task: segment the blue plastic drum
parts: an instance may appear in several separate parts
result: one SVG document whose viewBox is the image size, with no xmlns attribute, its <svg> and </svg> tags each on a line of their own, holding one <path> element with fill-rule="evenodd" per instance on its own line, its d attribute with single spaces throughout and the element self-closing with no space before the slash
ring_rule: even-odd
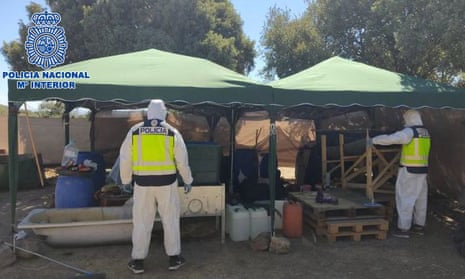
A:
<svg viewBox="0 0 465 279">
<path fill-rule="evenodd" d="M 81 175 L 72 176 L 60 175 L 57 180 L 55 191 L 55 208 L 76 208 L 96 206 L 97 202 L 94 197 L 95 190 L 93 178 L 90 176 L 79 176 Z"/>
</svg>

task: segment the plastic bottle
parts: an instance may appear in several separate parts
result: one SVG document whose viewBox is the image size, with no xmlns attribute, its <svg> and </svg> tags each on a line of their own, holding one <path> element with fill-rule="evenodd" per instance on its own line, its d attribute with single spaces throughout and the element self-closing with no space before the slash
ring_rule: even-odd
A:
<svg viewBox="0 0 465 279">
<path fill-rule="evenodd" d="M 61 165 L 63 167 L 67 167 L 72 166 L 77 164 L 77 159 L 79 151 L 74 140 L 70 140 L 70 141 L 64 148 L 64 150 Z"/>
</svg>

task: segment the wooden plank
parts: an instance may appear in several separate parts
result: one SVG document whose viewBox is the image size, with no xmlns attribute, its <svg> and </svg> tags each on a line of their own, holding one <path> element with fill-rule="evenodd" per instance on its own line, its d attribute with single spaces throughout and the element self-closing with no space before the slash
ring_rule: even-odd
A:
<svg viewBox="0 0 465 279">
<path fill-rule="evenodd" d="M 360 166 L 360 168 L 356 171 L 352 172 L 351 174 L 346 177 L 346 181 L 347 179 L 348 181 L 361 175 L 364 175 L 366 172 L 366 166 Z M 364 185 L 366 185 L 365 183 Z"/>
<path fill-rule="evenodd" d="M 366 154 L 367 153 L 365 153 L 358 157 L 358 159 L 351 165 L 353 166 L 350 166 L 344 174 L 344 175 L 348 175 L 351 171 L 361 164 L 365 158 Z M 352 178 L 346 178 L 346 180 L 350 180 Z M 362 165 L 360 168 L 364 168 L 365 166 Z"/>
<path fill-rule="evenodd" d="M 388 165 L 389 164 L 388 162 L 385 158 L 383 154 L 383 153 L 380 152 L 377 148 L 373 148 L 373 150 L 379 161 L 384 163 L 384 165 Z"/>
<path fill-rule="evenodd" d="M 347 181 L 344 174 L 345 174 L 345 166 L 344 147 L 344 136 L 343 134 L 339 134 L 339 149 L 340 161 L 341 177 L 342 188 L 346 188 L 347 185 L 346 184 Z"/>
<path fill-rule="evenodd" d="M 383 149 L 379 149 L 378 148 L 379 152 L 384 153 L 389 153 L 400 152 L 401 149 L 399 148 L 381 148 Z"/>
<path fill-rule="evenodd" d="M 357 155 L 352 155 L 354 156 L 344 156 L 344 161 L 355 161 L 359 159 L 361 157 Z M 330 159 L 332 160 L 327 160 L 328 164 L 330 162 L 335 163 L 339 163 L 340 161 L 340 159 Z"/>
<path fill-rule="evenodd" d="M 373 184 L 380 184 L 384 182 L 390 178 L 391 176 L 392 178 L 392 168 L 396 166 L 393 165 L 397 162 L 400 157 L 400 153 L 398 153 L 385 167 L 378 175 L 374 181 L 373 180 Z"/>
<path fill-rule="evenodd" d="M 320 181 L 325 181 L 325 179 L 327 172 L 327 140 L 326 135 L 322 135 L 321 138 L 321 149 L 322 159 L 322 180 Z"/>
<path fill-rule="evenodd" d="M 372 183 L 373 177 L 372 178 L 373 173 L 372 168 L 373 168 L 372 161 L 372 150 L 375 148 L 371 145 L 366 144 L 366 155 L 367 153 L 366 160 L 366 180 L 367 184 L 366 193 L 367 197 L 372 201 L 374 196 L 373 191 L 373 181 Z M 368 142 L 369 138 L 369 133 L 367 128 L 366 133 L 366 139 Z"/>
</svg>

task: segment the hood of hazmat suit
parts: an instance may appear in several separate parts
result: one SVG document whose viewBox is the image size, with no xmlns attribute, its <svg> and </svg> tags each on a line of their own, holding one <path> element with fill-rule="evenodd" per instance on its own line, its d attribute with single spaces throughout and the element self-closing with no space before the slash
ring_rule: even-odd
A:
<svg viewBox="0 0 465 279">
<path fill-rule="evenodd" d="M 167 113 L 167 111 L 164 103 L 163 100 L 157 99 L 153 99 L 155 100 L 151 100 L 148 106 L 147 117 L 147 119 L 151 120 L 156 119 L 161 120 L 165 120 Z"/>
<path fill-rule="evenodd" d="M 421 117 L 419 112 L 415 110 L 407 110 L 403 115 L 405 125 L 404 123 L 405 128 L 406 127 L 417 126 L 422 126 L 423 124 Z"/>
</svg>

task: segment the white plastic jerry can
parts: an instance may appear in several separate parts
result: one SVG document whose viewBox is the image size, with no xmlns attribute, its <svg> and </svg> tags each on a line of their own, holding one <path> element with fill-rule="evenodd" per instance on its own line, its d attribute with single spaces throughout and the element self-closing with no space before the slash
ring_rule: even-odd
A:
<svg viewBox="0 0 465 279">
<path fill-rule="evenodd" d="M 232 241 L 245 241 L 249 239 L 249 230 L 250 225 L 249 216 L 249 212 L 243 207 L 236 207 L 231 212 L 231 216 L 229 226 L 229 236 Z"/>
<path fill-rule="evenodd" d="M 249 208 L 248 210 L 250 217 L 250 239 L 253 239 L 263 232 L 269 232 L 270 230 L 269 219 L 268 214 L 266 209 L 261 207 L 259 208 Z"/>
<path fill-rule="evenodd" d="M 227 204 L 226 207 L 226 213 L 225 232 L 229 234 L 232 223 L 233 214 L 236 209 L 240 208 L 244 209 L 244 207 L 241 203 L 234 205 Z"/>
<path fill-rule="evenodd" d="M 274 226 L 275 229 L 282 229 L 283 219 L 282 221 L 283 211 L 283 206 L 285 201 L 283 200 L 275 200 L 275 210 L 277 210 L 273 213 L 275 213 Z"/>
</svg>

